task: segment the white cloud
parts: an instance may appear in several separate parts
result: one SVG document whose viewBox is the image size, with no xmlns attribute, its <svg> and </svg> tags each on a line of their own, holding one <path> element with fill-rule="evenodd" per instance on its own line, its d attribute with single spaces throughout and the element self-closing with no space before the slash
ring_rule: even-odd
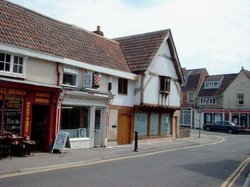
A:
<svg viewBox="0 0 250 187">
<path fill-rule="evenodd" d="M 23 0 L 11 0 L 44 14 L 66 22 L 77 25 L 88 30 L 95 30 L 97 25 L 100 25 L 106 37 L 110 38 L 141 33 L 170 28 L 172 32 L 180 60 L 183 67 L 190 68 L 206 68 L 210 74 L 230 73 L 239 72 L 242 66 L 250 70 L 250 24 L 249 20 L 250 12 L 250 2 L 247 0 L 160 0 L 145 0 L 147 1 L 133 0 L 83 0 L 43 0 L 37 1 Z"/>
</svg>

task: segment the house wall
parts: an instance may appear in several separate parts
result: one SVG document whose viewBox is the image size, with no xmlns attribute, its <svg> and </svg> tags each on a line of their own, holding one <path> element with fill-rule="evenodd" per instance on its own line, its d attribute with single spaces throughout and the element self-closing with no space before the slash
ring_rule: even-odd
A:
<svg viewBox="0 0 250 187">
<path fill-rule="evenodd" d="M 55 85 L 57 84 L 57 64 L 55 63 L 51 63 L 51 62 L 35 58 L 28 58 L 26 65 L 26 80 L 30 80 L 30 81 L 43 83 Z"/>
<path fill-rule="evenodd" d="M 157 56 L 153 62 L 149 67 L 147 72 L 145 74 L 143 85 L 143 93 L 144 91 L 143 98 L 143 103 L 158 105 L 160 104 L 161 105 L 180 106 L 180 92 L 181 88 L 180 87 L 180 83 L 176 80 L 178 80 L 178 76 L 177 76 L 175 67 L 173 63 L 170 59 L 170 53 L 166 42 L 161 49 Z M 161 97 L 161 94 L 159 94 L 159 87 L 160 85 L 159 80 L 159 76 L 166 76 L 171 77 L 171 84 L 170 93 L 166 99 Z"/>
<path fill-rule="evenodd" d="M 111 77 L 110 80 L 112 83 L 112 88 L 111 92 L 114 96 L 114 101 L 113 99 L 112 105 L 121 106 L 133 106 L 134 104 L 134 81 L 128 80 L 128 88 L 127 95 L 124 95 L 118 94 L 118 77 Z"/>
<path fill-rule="evenodd" d="M 240 72 L 239 74 L 233 82 L 229 85 L 227 89 L 224 93 L 224 99 L 223 104 L 225 109 L 249 109 L 250 107 L 250 83 L 249 78 L 243 73 L 245 72 Z M 236 105 L 236 95 L 239 94 L 244 94 L 244 105 Z"/>
</svg>

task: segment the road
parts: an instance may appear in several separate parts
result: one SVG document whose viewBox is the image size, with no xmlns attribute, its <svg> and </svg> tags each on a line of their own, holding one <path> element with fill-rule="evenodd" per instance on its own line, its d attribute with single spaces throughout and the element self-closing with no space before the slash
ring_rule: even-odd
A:
<svg viewBox="0 0 250 187">
<path fill-rule="evenodd" d="M 62 187 L 75 186 L 83 187 L 112 186 L 116 187 L 139 186 L 145 187 L 150 186 L 191 187 L 206 187 L 221 186 L 243 161 L 250 157 L 250 148 L 249 150 L 250 135 L 229 135 L 221 133 L 215 133 L 216 135 L 223 136 L 227 139 L 225 142 L 219 144 L 203 146 L 204 147 L 195 147 L 187 149 L 183 149 L 142 157 L 125 159 L 90 165 L 82 167 L 77 167 L 57 170 L 48 172 L 44 172 L 20 176 L 5 178 L 0 180 L 0 186 L 9 187 L 23 187 L 58 186 Z M 250 170 L 249 163 L 237 180 L 235 182 L 233 186 L 242 186 Z"/>
</svg>

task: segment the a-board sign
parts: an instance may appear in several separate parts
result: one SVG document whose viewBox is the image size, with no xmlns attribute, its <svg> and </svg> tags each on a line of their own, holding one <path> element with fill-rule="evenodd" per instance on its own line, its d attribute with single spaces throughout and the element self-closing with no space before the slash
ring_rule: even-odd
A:
<svg viewBox="0 0 250 187">
<path fill-rule="evenodd" d="M 70 148 L 71 148 L 70 141 L 69 133 L 68 132 L 60 131 L 59 131 L 56 137 L 51 153 L 53 153 L 54 150 L 59 150 L 63 155 L 63 152 L 65 148 L 65 147 Z"/>
</svg>

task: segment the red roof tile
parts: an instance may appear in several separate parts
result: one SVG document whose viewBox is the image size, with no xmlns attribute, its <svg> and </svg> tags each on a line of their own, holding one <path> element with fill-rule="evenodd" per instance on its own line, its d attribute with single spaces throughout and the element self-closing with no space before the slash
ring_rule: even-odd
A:
<svg viewBox="0 0 250 187">
<path fill-rule="evenodd" d="M 115 41 L 108 39 L 75 26 L 58 21 L 42 15 L 30 10 L 6 1 L 1 0 L 0 3 L 0 42 L 14 45 L 30 49 L 44 52 L 87 63 L 94 65 L 110 68 L 123 71 L 130 72 L 129 68 L 119 44 Z"/>
<path fill-rule="evenodd" d="M 136 72 L 145 71 L 149 66 L 152 61 L 152 60 L 156 53 L 159 49 L 164 39 L 167 35 L 169 32 L 168 28 L 167 30 L 164 30 L 147 33 L 123 37 L 114 39 L 120 43 L 120 44 L 128 64 L 132 72 Z"/>
</svg>

